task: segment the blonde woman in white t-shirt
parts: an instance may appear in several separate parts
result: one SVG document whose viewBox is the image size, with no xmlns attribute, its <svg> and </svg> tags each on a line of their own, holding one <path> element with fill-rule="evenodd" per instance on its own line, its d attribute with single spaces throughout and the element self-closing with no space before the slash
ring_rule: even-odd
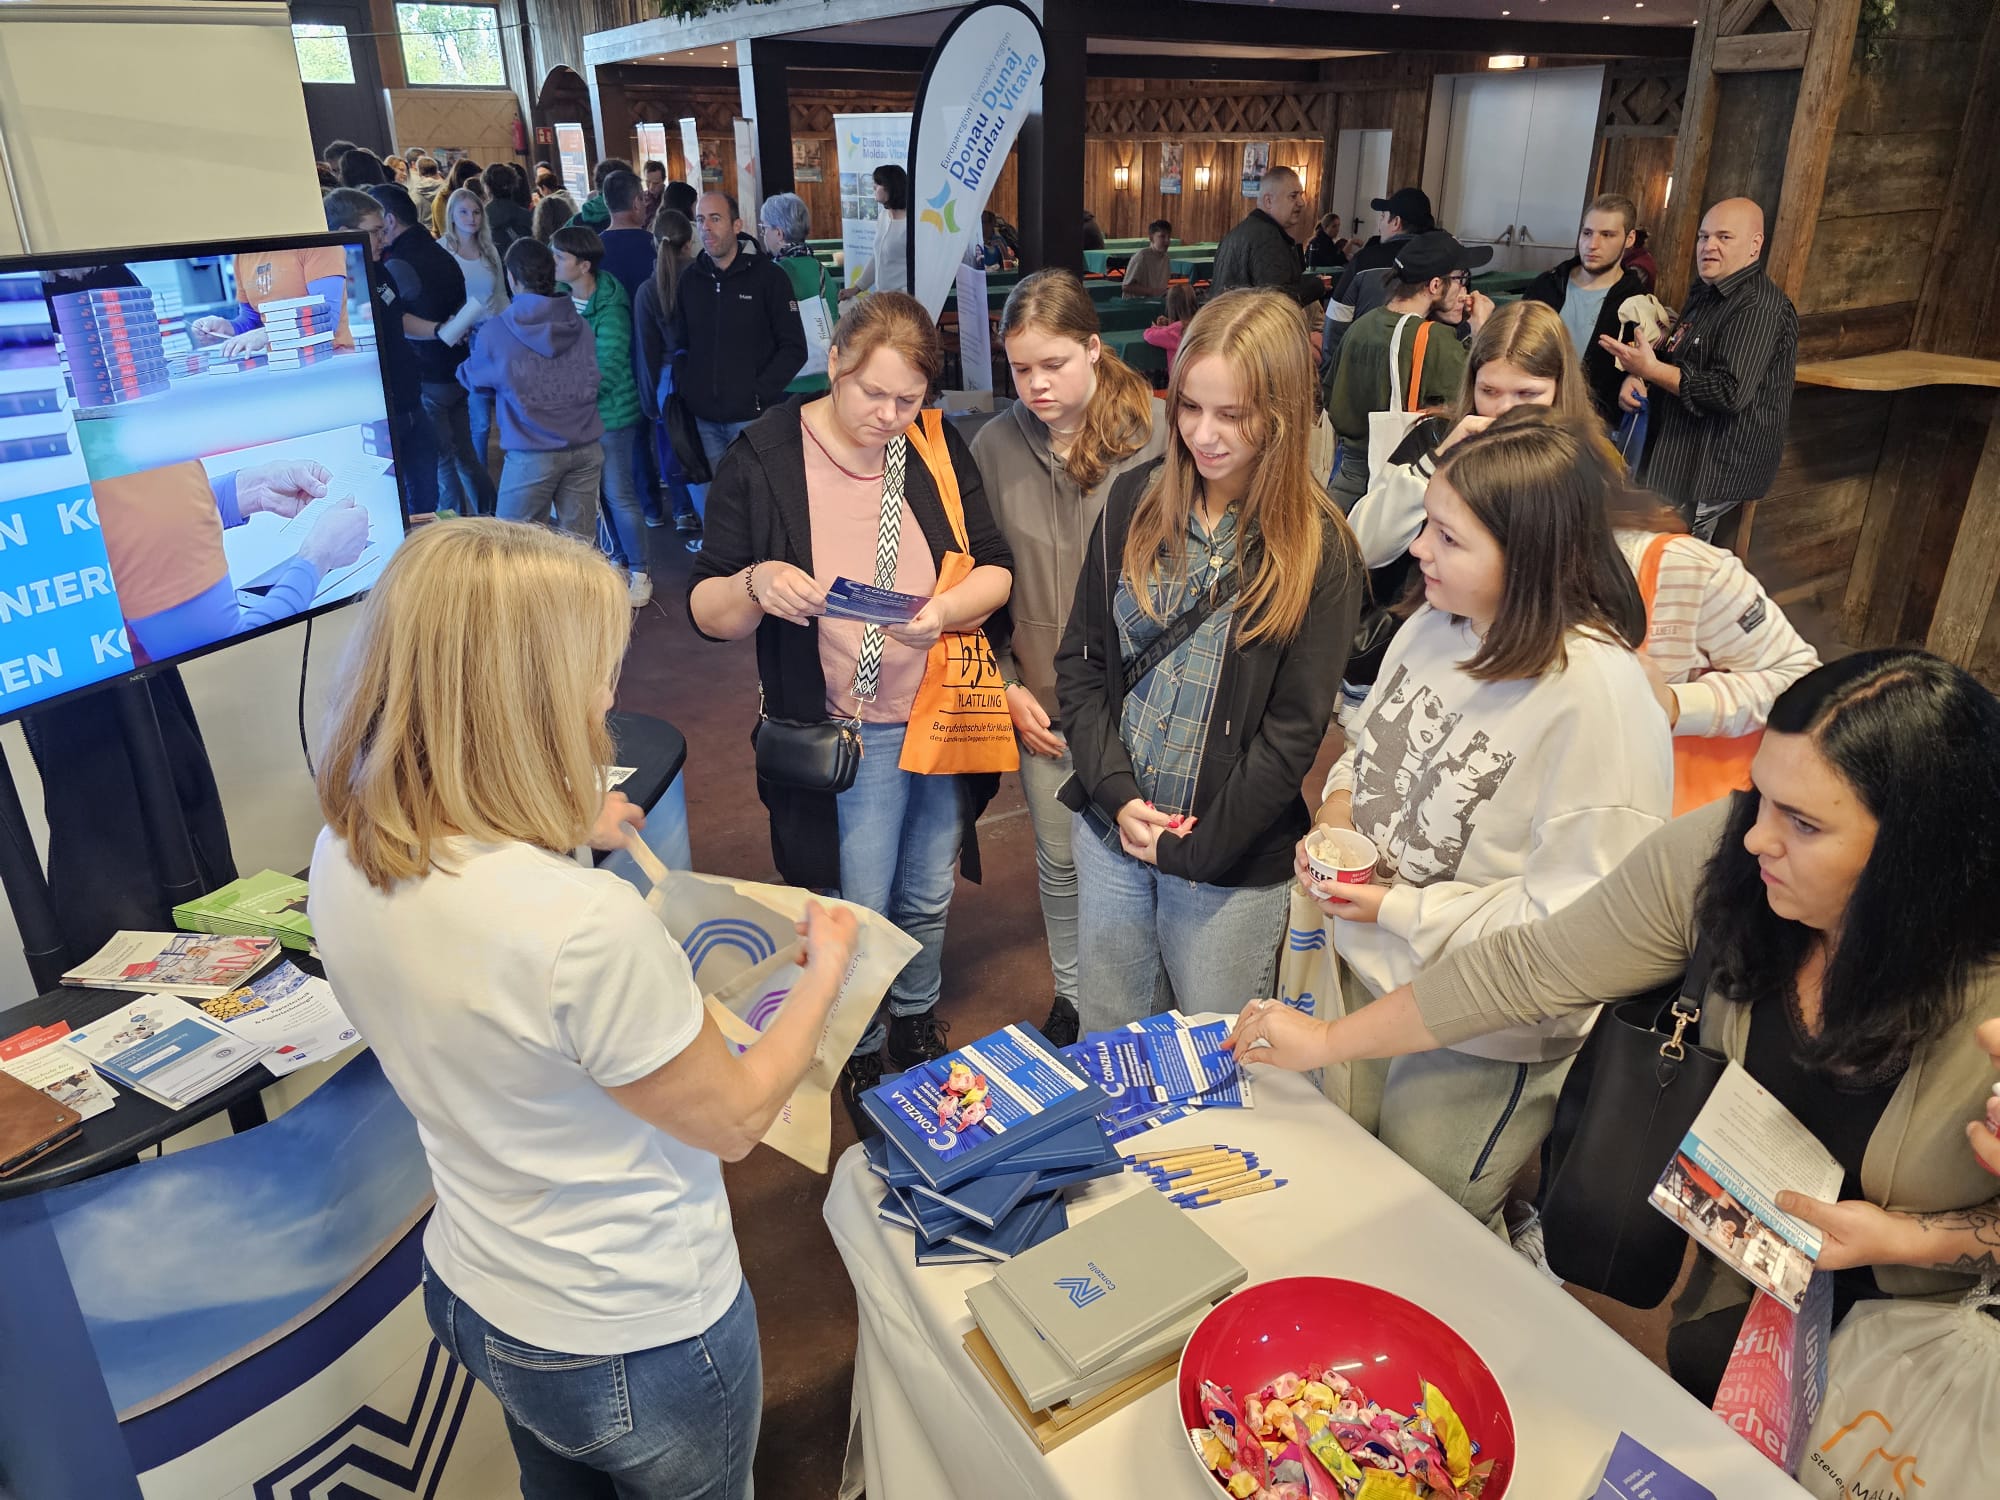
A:
<svg viewBox="0 0 2000 1500">
<path fill-rule="evenodd" d="M 1666 725 L 1634 650 L 1644 639 L 1645 612 L 1607 521 L 1605 490 L 1616 481 L 1615 459 L 1594 429 L 1532 404 L 1508 412 L 1453 447 L 1427 485 L 1424 526 L 1411 545 L 1425 600 L 1392 641 L 1342 757 L 1330 773 L 1316 823 L 1357 829 L 1378 849 L 1378 883 L 1318 887 L 1298 847 L 1298 876 L 1330 916 L 1344 1005 L 1349 1011 L 1401 985 L 1438 957 L 1497 929 L 1537 920 L 1579 898 L 1669 816 L 1672 765 Z M 1587 1021 L 1573 1016 L 1330 1079 L 1352 1114 L 1475 1216 L 1500 1229 L 1509 1185 L 1538 1149 Z"/>
<path fill-rule="evenodd" d="M 603 1493 L 643 1500 L 747 1497 L 762 1408 L 755 1307 L 740 1270 L 718 1158 L 740 1159 L 758 1142 L 805 1071 L 856 945 L 852 916 L 811 904 L 802 925 L 804 977 L 760 1043 L 736 1056 L 706 1014 L 687 959 L 629 883 L 570 857 L 579 844 L 609 849 L 644 818 L 621 795 L 597 790 L 612 749 L 605 722 L 631 621 L 623 582 L 591 547 L 546 529 L 472 518 L 417 533 L 391 559 L 367 604 L 332 711 L 317 787 L 327 824 L 312 860 L 310 913 L 329 978 L 420 1127 L 437 1199 L 425 1236 L 425 1308 L 438 1341 L 500 1400 L 528 1500 Z"/>
</svg>

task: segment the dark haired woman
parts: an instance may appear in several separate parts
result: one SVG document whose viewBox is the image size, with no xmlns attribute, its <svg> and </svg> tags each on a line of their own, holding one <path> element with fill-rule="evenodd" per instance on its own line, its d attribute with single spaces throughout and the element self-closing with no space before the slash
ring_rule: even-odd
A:
<svg viewBox="0 0 2000 1500">
<path fill-rule="evenodd" d="M 1373 843 L 1389 883 L 1320 887 L 1297 850 L 1299 880 L 1329 914 L 1347 1011 L 1410 980 L 1422 965 L 1493 930 L 1542 918 L 1583 895 L 1670 815 L 1672 775 L 1669 735 L 1634 649 L 1645 639 L 1645 610 L 1606 520 L 1605 493 L 1616 474 L 1591 430 L 1539 407 L 1519 407 L 1453 448 L 1427 487 L 1424 528 L 1411 545 L 1426 599 L 1390 644 L 1343 755 L 1327 779 L 1318 824 L 1356 829 Z M 1468 1211 L 1499 1231 L 1508 1187 L 1545 1138 L 1564 1076 L 1587 1031 L 1587 1016 L 1571 1014 L 1393 1065 L 1333 1074 L 1334 1093 L 1354 1116 Z"/>
<path fill-rule="evenodd" d="M 1086 551 L 1072 609 L 1055 658 L 1060 721 L 1075 770 L 1061 797 L 1072 810 L 1071 845 L 1078 883 L 1078 994 L 1085 1030 L 1107 1030 L 1151 1013 L 1166 992 L 1184 1012 L 1233 1008 L 1237 996 L 1269 987 L 1288 909 L 1292 846 L 1310 824 L 1299 786 L 1320 750 L 1364 587 L 1355 542 L 1308 463 L 1306 441 L 1316 413 L 1309 355 L 1294 303 L 1270 291 L 1239 290 L 1214 299 L 1189 324 L 1168 394 L 1171 425 L 1163 459 L 1126 472 L 1112 485 Z"/>
<path fill-rule="evenodd" d="M 509 163 L 495 162 L 485 167 L 482 176 L 487 201 L 486 216 L 496 251 L 502 256 L 515 240 L 532 235 L 532 210 L 528 201 L 526 179 L 520 170 Z"/>
<path fill-rule="evenodd" d="M 1861 1296 L 1945 1296 L 2000 1273 L 2000 1208 L 1993 1178 L 1965 1146 L 1985 1110 L 1992 1074 L 1976 1034 L 2000 1012 L 2000 702 L 1963 671 L 1921 651 L 1863 652 L 1816 669 L 1778 696 L 1752 769 L 1756 789 L 1675 820 L 1647 839 L 1596 888 L 1547 921 L 1509 929 L 1453 954 L 1366 1010 L 1328 1025 L 1257 1001 L 1238 1023 L 1238 1055 L 1292 1069 L 1417 1053 L 1551 1018 L 1587 1015 L 1606 998 L 1639 993 L 1679 977 L 1699 940 L 1717 962 L 1700 1023 L 1701 1041 L 1740 1063 L 1815 1134 L 1846 1172 L 1837 1205 L 1781 1194 L 1778 1206 L 1817 1225 L 1826 1239 L 1818 1266 L 1834 1272 L 1836 1318 Z M 1703 1400 L 1711 1399 L 1751 1295 L 1750 1285 L 1704 1254 L 1675 1310 L 1667 1351 L 1675 1377 Z"/>
<path fill-rule="evenodd" d="M 904 167 L 886 163 L 873 170 L 873 197 L 879 207 L 873 253 L 853 283 L 839 292 L 839 300 L 846 301 L 865 291 L 908 291 L 908 178 Z"/>
</svg>

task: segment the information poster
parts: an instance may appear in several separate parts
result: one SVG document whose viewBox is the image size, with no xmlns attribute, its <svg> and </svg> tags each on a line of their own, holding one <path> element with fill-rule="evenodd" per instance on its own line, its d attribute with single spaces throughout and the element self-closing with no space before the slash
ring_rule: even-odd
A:
<svg viewBox="0 0 2000 1500">
<path fill-rule="evenodd" d="M 873 172 L 882 164 L 907 165 L 911 114 L 906 112 L 833 116 L 838 153 L 844 285 L 852 285 L 872 258 L 879 207 L 874 198 Z"/>
<path fill-rule="evenodd" d="M 1161 156 L 1158 183 L 1158 190 L 1162 196 L 1181 195 L 1182 189 L 1183 143 L 1174 141 L 1160 143 Z"/>
<path fill-rule="evenodd" d="M 1261 190 L 1261 183 L 1270 166 L 1270 142 L 1246 142 L 1243 147 L 1241 193 L 1244 198 L 1256 198 Z"/>
<path fill-rule="evenodd" d="M 698 187 L 703 184 L 699 175 L 701 164 L 701 151 L 699 143 L 697 120 L 691 117 L 683 117 L 678 120 L 682 160 L 682 174 L 680 179 Z"/>
<path fill-rule="evenodd" d="M 559 170 L 568 191 L 580 206 L 589 195 L 587 152 L 584 133 L 580 123 L 558 123 L 554 126 L 559 162 Z"/>
<path fill-rule="evenodd" d="M 636 126 L 637 154 L 636 166 L 643 172 L 643 164 L 649 161 L 658 161 L 664 166 L 667 161 L 667 138 L 664 124 L 642 122 Z"/>
<path fill-rule="evenodd" d="M 756 128 L 753 120 L 738 118 L 733 121 L 736 170 L 735 192 L 741 222 L 753 229 L 758 222 L 762 196 L 761 187 L 761 172 L 757 156 Z"/>
<path fill-rule="evenodd" d="M 794 182 L 800 184 L 817 184 L 822 181 L 821 144 L 818 140 L 795 139 L 792 145 Z"/>
<path fill-rule="evenodd" d="M 956 289 L 962 390 L 993 391 L 990 318 L 987 314 L 988 280 L 985 269 L 961 263 L 956 272 Z"/>
</svg>

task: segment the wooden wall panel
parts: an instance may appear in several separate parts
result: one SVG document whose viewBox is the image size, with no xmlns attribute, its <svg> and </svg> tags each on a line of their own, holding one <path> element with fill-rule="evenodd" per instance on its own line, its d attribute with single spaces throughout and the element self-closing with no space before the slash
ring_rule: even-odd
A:
<svg viewBox="0 0 2000 1500">
<path fill-rule="evenodd" d="M 1705 187 L 1695 217 L 1709 205 L 1733 195 L 1751 198 L 1763 208 L 1767 225 L 1775 223 L 1789 142 L 1789 124 L 1794 112 L 1800 81 L 1798 72 L 1765 72 L 1718 75 L 1713 81 L 1716 109 Z M 1692 234 L 1686 239 L 1686 254 L 1692 262 L 1694 242 Z"/>
<path fill-rule="evenodd" d="M 1957 152 L 1959 132 L 1951 130 L 1869 135 L 1847 134 L 1836 137 L 1829 160 L 1820 221 L 1922 209 L 1935 210 L 1944 198 Z"/>
<path fill-rule="evenodd" d="M 1966 119 L 1933 250 L 1929 274 L 1920 303 L 1914 334 L 1916 347 L 1971 357 L 2000 358 L 2000 192 L 1995 192 L 1996 162 L 2000 162 L 2000 6 L 1995 7 L 1986 27 L 1979 67 L 1967 106 Z"/>
<path fill-rule="evenodd" d="M 1677 142 L 1674 135 L 1652 136 L 1611 136 L 1604 141 L 1591 193 L 1621 193 L 1633 199 L 1639 211 L 1638 224 L 1657 235 L 1666 210 L 1668 181 L 1673 173 Z"/>
<path fill-rule="evenodd" d="M 1163 217 L 1173 222 L 1175 238 L 1188 244 L 1216 241 L 1250 212 L 1256 202 L 1240 193 L 1243 140 L 1191 139 L 1183 143 L 1182 191 L 1178 196 L 1159 193 L 1160 142 L 1092 138 L 1086 141 L 1084 163 L 1085 201 L 1109 239 L 1142 236 L 1151 220 Z M 1300 173 L 1310 199 L 1317 201 L 1324 173 L 1322 140 L 1315 138 L 1270 141 L 1272 165 L 1289 166 Z M 1130 184 L 1122 193 L 1115 188 L 1114 169 L 1122 163 L 1128 166 Z M 1206 191 L 1196 188 L 1196 168 L 1203 165 L 1210 167 L 1210 185 Z"/>
<path fill-rule="evenodd" d="M 1802 387 L 1794 394 L 1783 457 L 1769 494 L 1760 505 L 1752 533 L 1749 566 L 1779 605 L 1808 600 L 1837 608 L 1846 585 L 1887 420 L 1888 403 L 1870 394 Z"/>
<path fill-rule="evenodd" d="M 1798 308 L 1801 314 L 1873 307 L 1916 301 L 1922 291 L 1931 247 L 1939 216 L 1935 208 L 1921 211 L 1822 221 L 1816 235 Z"/>
</svg>

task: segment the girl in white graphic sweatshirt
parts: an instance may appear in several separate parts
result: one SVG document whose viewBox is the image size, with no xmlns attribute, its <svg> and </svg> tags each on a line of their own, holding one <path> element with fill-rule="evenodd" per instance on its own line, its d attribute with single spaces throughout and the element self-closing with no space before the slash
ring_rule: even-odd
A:
<svg viewBox="0 0 2000 1500">
<path fill-rule="evenodd" d="M 1543 918 L 1583 894 L 1669 816 L 1673 775 L 1668 727 L 1633 650 L 1645 637 L 1645 613 L 1606 516 L 1606 488 L 1618 482 L 1614 457 L 1594 430 L 1531 405 L 1509 413 L 1454 448 L 1427 486 L 1424 528 L 1412 545 L 1426 600 L 1392 642 L 1345 753 L 1329 775 L 1318 824 L 1355 827 L 1377 846 L 1379 884 L 1318 886 L 1299 848 L 1299 876 L 1330 916 L 1349 1009 L 1406 982 L 1441 954 L 1498 928 Z M 1350 1108 L 1388 1144 L 1474 1214 L 1499 1228 L 1508 1186 L 1546 1135 L 1558 1090 L 1588 1022 L 1566 1019 L 1497 1034 L 1452 1050 L 1399 1059 L 1378 1078 L 1354 1077 Z"/>
</svg>

